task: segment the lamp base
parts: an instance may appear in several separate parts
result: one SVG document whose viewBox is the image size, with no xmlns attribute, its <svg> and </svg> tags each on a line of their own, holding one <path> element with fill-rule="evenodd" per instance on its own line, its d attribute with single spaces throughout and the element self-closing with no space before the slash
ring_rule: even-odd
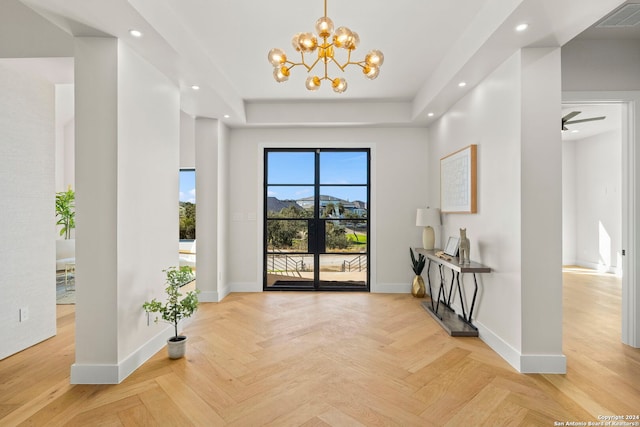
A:
<svg viewBox="0 0 640 427">
<path fill-rule="evenodd" d="M 427 250 L 432 250 L 434 249 L 435 239 L 435 233 L 432 227 L 430 226 L 426 226 L 423 230 L 423 248 Z"/>
</svg>

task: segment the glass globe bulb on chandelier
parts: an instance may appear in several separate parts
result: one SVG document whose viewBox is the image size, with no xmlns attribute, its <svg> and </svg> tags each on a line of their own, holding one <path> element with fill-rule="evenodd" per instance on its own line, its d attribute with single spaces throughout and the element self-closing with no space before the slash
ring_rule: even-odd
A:
<svg viewBox="0 0 640 427">
<path fill-rule="evenodd" d="M 305 85 L 308 90 L 315 91 L 319 89 L 323 80 L 328 80 L 336 93 L 342 93 L 348 88 L 345 78 L 329 77 L 328 70 L 328 63 L 333 62 L 343 73 L 348 65 L 356 65 L 360 67 L 366 78 L 373 80 L 379 75 L 380 67 L 384 61 L 384 54 L 378 50 L 369 51 L 363 61 L 351 61 L 351 53 L 358 47 L 360 40 L 358 34 L 346 27 L 339 27 L 334 31 L 334 23 L 327 15 L 327 1 L 324 0 L 324 16 L 317 20 L 315 26 L 316 33 L 307 32 L 295 34 L 292 39 L 293 48 L 301 54 L 301 62 L 294 62 L 289 60 L 284 50 L 278 48 L 270 49 L 267 60 L 274 66 L 273 76 L 277 82 L 283 82 L 288 80 L 291 68 L 301 65 L 305 67 L 309 76 L 306 80 Z M 342 64 L 335 58 L 336 49 L 343 49 L 347 51 L 347 60 Z M 324 75 L 315 75 L 310 73 L 318 63 L 324 66 Z M 317 56 L 313 62 L 309 63 L 305 60 L 305 54 L 312 54 L 317 51 Z"/>
</svg>

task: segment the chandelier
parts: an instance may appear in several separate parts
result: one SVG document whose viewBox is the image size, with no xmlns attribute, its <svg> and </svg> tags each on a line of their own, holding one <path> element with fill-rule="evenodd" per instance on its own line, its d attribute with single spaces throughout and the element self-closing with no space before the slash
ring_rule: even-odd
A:
<svg viewBox="0 0 640 427">
<path fill-rule="evenodd" d="M 286 53 L 282 49 L 276 48 L 272 49 L 268 55 L 269 62 L 275 67 L 273 74 L 276 81 L 281 82 L 288 80 L 292 68 L 299 65 L 304 66 L 309 74 L 305 84 L 306 88 L 311 91 L 316 91 L 320 86 L 322 80 L 328 80 L 336 93 L 343 93 L 347 88 L 347 83 L 345 79 L 340 77 L 329 77 L 328 66 L 331 61 L 343 72 L 348 65 L 355 65 L 360 66 L 366 78 L 374 79 L 378 76 L 380 68 L 384 60 L 383 52 L 376 50 L 369 51 L 363 61 L 351 61 L 351 53 L 358 47 L 359 39 L 358 34 L 346 27 L 339 27 L 334 31 L 334 25 L 332 21 L 327 15 L 327 1 L 324 0 L 324 16 L 317 20 L 315 26 L 316 34 L 309 32 L 295 34 L 292 40 L 292 44 L 295 50 L 301 53 L 301 62 L 293 62 L 287 59 Z M 343 49 L 347 51 L 347 60 L 341 64 L 334 56 L 336 49 Z M 324 69 L 323 75 L 311 74 L 311 72 L 318 64 L 322 64 Z M 305 59 L 305 54 L 312 54 L 317 51 L 317 57 L 309 64 Z"/>
</svg>

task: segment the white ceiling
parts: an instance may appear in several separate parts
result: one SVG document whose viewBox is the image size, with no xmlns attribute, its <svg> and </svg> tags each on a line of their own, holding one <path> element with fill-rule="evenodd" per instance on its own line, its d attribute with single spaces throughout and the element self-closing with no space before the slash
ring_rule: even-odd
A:
<svg viewBox="0 0 640 427">
<path fill-rule="evenodd" d="M 282 47 L 290 57 L 294 54 L 290 41 L 293 34 L 313 30 L 315 21 L 323 15 L 323 0 L 282 0 L 275 2 L 252 0 L 20 0 L 73 36 L 114 36 L 123 40 L 180 86 L 183 111 L 195 116 L 220 118 L 231 126 L 300 125 L 425 125 L 434 120 L 516 50 L 528 46 L 561 46 L 622 3 L 618 0 L 399 0 L 384 2 L 327 0 L 327 14 L 337 26 L 346 26 L 359 33 L 361 42 L 354 58 L 360 60 L 371 48 L 384 51 L 385 61 L 377 80 L 369 81 L 356 69 L 344 73 L 349 85 L 345 94 L 335 94 L 328 86 L 311 93 L 304 88 L 305 72 L 301 67 L 293 68 L 290 80 L 284 83 L 276 83 L 266 56 L 271 47 Z M 137 40 L 127 33 L 132 28 L 141 30 L 145 35 Z M 522 33 L 515 32 L 514 27 L 525 21 L 530 28 Z M 461 80 L 468 82 L 466 88 L 457 87 Z M 195 83 L 202 88 L 198 91 L 190 89 Z"/>
</svg>

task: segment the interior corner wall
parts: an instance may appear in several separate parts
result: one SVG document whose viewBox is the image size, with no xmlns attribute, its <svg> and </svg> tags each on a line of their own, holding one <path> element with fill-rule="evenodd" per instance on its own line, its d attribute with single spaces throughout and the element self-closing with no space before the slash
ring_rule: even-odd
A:
<svg viewBox="0 0 640 427">
<path fill-rule="evenodd" d="M 75 71 L 76 145 L 76 229 L 76 357 L 71 376 L 71 382 L 89 382 L 75 378 L 74 371 L 85 365 L 117 366 L 117 128 L 117 39 L 93 38 L 76 38 Z"/>
<path fill-rule="evenodd" d="M 560 189 L 551 193 L 552 211 L 558 218 L 544 218 L 552 229 L 541 232 L 546 238 L 555 230 L 553 254 L 541 267 L 551 278 L 552 297 L 557 299 L 548 318 L 534 326 L 535 310 L 545 314 L 549 311 L 538 301 L 531 303 L 526 298 L 541 280 L 531 269 L 537 258 L 530 255 L 536 250 L 544 251 L 539 238 L 532 238 L 536 224 L 531 220 L 546 204 L 547 198 L 533 182 L 542 165 L 529 165 L 529 161 L 537 161 L 541 153 L 531 147 L 542 135 L 530 127 L 543 123 L 542 129 L 549 128 L 548 116 L 560 111 L 559 64 L 559 53 L 523 50 L 513 55 L 440 118 L 429 130 L 429 159 L 430 204 L 439 206 L 439 159 L 471 144 L 477 144 L 477 180 L 478 210 L 477 214 L 443 214 L 442 236 L 458 236 L 460 228 L 466 228 L 471 245 L 471 258 L 492 268 L 492 273 L 478 275 L 478 301 L 473 321 L 484 341 L 518 370 L 545 372 L 562 370 L 564 359 L 561 353 L 561 283 L 561 208 Z M 542 67 L 540 78 L 551 77 L 545 69 L 555 70 L 557 83 L 552 79 L 544 100 L 536 101 L 533 93 L 538 86 L 535 81 L 536 63 Z M 548 155 L 557 157 L 557 161 L 551 162 L 554 176 L 560 174 L 560 152 L 551 151 Z M 463 294 L 470 296 L 473 292 L 472 280 L 465 278 Z M 551 93 L 556 85 L 558 101 L 548 112 Z M 543 337 L 542 342 L 536 334 L 536 328 Z M 544 340 L 544 334 L 550 334 L 548 342 Z M 542 204 L 536 208 L 536 199 Z"/>
<path fill-rule="evenodd" d="M 220 250 L 218 242 L 219 170 L 219 123 L 217 119 L 203 118 L 196 118 L 195 123 L 195 144 L 196 190 L 197 204 L 196 213 L 197 235 L 196 243 L 197 261 L 197 287 L 201 291 L 200 300 L 204 302 L 217 302 L 221 298 L 218 289 L 218 254 Z"/>
<path fill-rule="evenodd" d="M 117 220 L 118 320 L 118 363 L 137 356 L 139 347 L 168 325 L 149 327 L 146 314 L 142 311 L 142 303 L 153 297 L 165 298 L 165 269 L 178 265 L 179 207 L 177 202 L 179 193 L 179 177 L 180 97 L 178 87 L 168 78 L 136 53 L 126 43 L 118 42 L 118 138 Z"/>
<path fill-rule="evenodd" d="M 576 176 L 576 141 L 565 141 L 562 145 L 563 149 L 562 154 L 562 182 L 563 204 L 563 265 L 577 265 L 577 248 L 576 244 L 577 238 L 577 222 L 578 212 L 576 206 L 577 189 Z"/>
<path fill-rule="evenodd" d="M 408 264 L 408 248 L 421 245 L 421 230 L 415 226 L 416 208 L 426 206 L 428 181 L 427 129 L 418 128 L 279 128 L 275 129 L 230 129 L 228 151 L 229 159 L 227 208 L 229 217 L 227 222 L 228 234 L 234 238 L 226 241 L 227 271 L 224 275 L 231 291 L 262 291 L 262 248 L 264 180 L 262 173 L 264 169 L 264 147 L 314 148 L 335 147 L 371 149 L 371 198 L 370 202 L 371 218 L 371 292 L 409 293 L 413 275 Z"/>
<path fill-rule="evenodd" d="M 562 144 L 558 121 L 561 114 L 561 56 L 559 48 L 522 48 L 521 115 L 521 184 L 522 306 L 522 352 L 520 370 L 524 372 L 566 373 L 566 359 L 562 352 Z"/>
<path fill-rule="evenodd" d="M 178 264 L 178 239 L 179 121 L 179 90 L 163 75 L 124 44 L 113 38 L 79 37 L 76 41 L 75 69 L 76 91 L 76 216 L 77 222 L 76 267 L 76 359 L 71 371 L 71 383 L 118 383 L 162 347 L 172 331 L 167 325 L 148 323 L 141 303 L 155 297 L 164 298 L 165 277 L 162 270 Z"/>
<path fill-rule="evenodd" d="M 230 141 L 230 129 L 223 123 L 219 121 L 218 130 L 218 160 L 217 164 L 218 174 L 218 198 L 217 221 L 217 237 L 216 248 L 218 276 L 217 293 L 217 301 L 221 300 L 231 292 L 228 282 L 227 273 L 229 265 L 229 258 L 227 250 L 231 237 L 228 226 L 229 222 L 229 218 L 228 201 L 230 197 L 229 175 L 230 167 L 229 149 Z"/>
<path fill-rule="evenodd" d="M 521 267 L 521 163 L 521 148 L 519 143 L 521 136 L 520 54 L 517 53 L 500 66 L 429 128 L 430 154 L 429 174 L 431 205 L 440 206 L 440 159 L 471 144 L 477 144 L 477 190 L 478 210 L 476 214 L 443 214 L 443 236 L 459 236 L 459 228 L 466 228 L 471 245 L 470 250 L 471 259 L 493 268 L 493 273 L 478 275 L 479 292 L 473 322 L 479 327 L 480 337 L 513 365 L 518 365 L 518 358 L 521 348 Z M 473 284 L 465 281 L 466 294 L 471 295 Z"/>
<path fill-rule="evenodd" d="M 55 153 L 55 186 L 56 192 L 66 191 L 70 185 L 75 190 L 74 143 L 75 134 L 74 111 L 74 88 L 73 84 L 55 84 L 55 106 L 56 117 L 55 124 L 56 130 Z"/>
<path fill-rule="evenodd" d="M 3 272 L 0 281 L 0 321 L 4 327 L 0 330 L 0 360 L 56 334 L 55 287 L 55 221 L 53 217 L 55 172 L 54 167 L 54 145 L 55 141 L 54 120 L 55 103 L 54 98 L 54 86 L 47 82 L 4 67 L 0 61 L 0 160 L 0 208 L 4 226 L 0 228 L 0 258 L 3 262 Z M 28 318 L 20 320 L 20 309 L 28 309 Z"/>
<path fill-rule="evenodd" d="M 572 143 L 574 150 L 575 174 L 574 185 L 575 212 L 572 221 L 576 229 L 574 244 L 576 248 L 575 265 L 614 273 L 619 271 L 621 252 L 621 174 L 620 170 L 621 156 L 621 130 L 613 131 L 578 140 Z"/>
<path fill-rule="evenodd" d="M 182 111 L 180 113 L 180 169 L 195 169 L 196 164 L 195 157 L 195 119 L 189 115 Z"/>
</svg>

